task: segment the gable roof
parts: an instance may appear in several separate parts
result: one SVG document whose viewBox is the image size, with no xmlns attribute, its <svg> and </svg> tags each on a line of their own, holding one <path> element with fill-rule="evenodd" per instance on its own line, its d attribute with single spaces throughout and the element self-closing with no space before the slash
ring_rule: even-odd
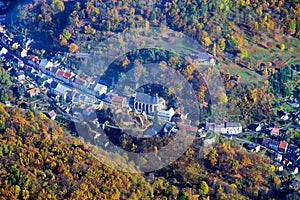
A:
<svg viewBox="0 0 300 200">
<path fill-rule="evenodd" d="M 147 104 L 157 104 L 162 100 L 164 99 L 157 97 L 159 96 L 154 96 L 149 94 L 137 92 L 136 94 L 135 101 L 138 102 L 144 103 Z"/>
<path fill-rule="evenodd" d="M 68 79 L 70 78 L 72 74 L 70 72 L 66 72 L 63 74 L 63 78 L 64 77 Z"/>
<path fill-rule="evenodd" d="M 226 127 L 242 127 L 240 123 L 230 122 L 228 123 L 226 123 Z M 225 125 L 225 124 L 224 123 L 224 125 Z"/>
<path fill-rule="evenodd" d="M 40 90 L 39 88 L 34 88 L 27 91 L 27 93 L 31 94 L 35 94 L 41 91 Z"/>
<path fill-rule="evenodd" d="M 56 73 L 58 76 L 63 76 L 63 75 L 65 72 L 64 71 L 59 69 Z"/>
<path fill-rule="evenodd" d="M 94 91 L 99 91 L 103 89 L 107 89 L 107 86 L 97 83 L 94 87 Z"/>
<path fill-rule="evenodd" d="M 56 114 L 54 110 L 51 110 L 51 111 L 47 113 L 51 118 L 55 116 L 56 116 Z"/>
<path fill-rule="evenodd" d="M 288 145 L 288 143 L 284 141 L 280 141 L 279 146 L 278 148 L 282 149 L 286 149 Z"/>
<path fill-rule="evenodd" d="M 112 96 L 111 101 L 114 103 L 122 103 L 123 102 L 125 98 L 121 96 Z"/>
<path fill-rule="evenodd" d="M 272 128 L 271 133 L 275 134 L 279 134 L 279 128 Z"/>
</svg>

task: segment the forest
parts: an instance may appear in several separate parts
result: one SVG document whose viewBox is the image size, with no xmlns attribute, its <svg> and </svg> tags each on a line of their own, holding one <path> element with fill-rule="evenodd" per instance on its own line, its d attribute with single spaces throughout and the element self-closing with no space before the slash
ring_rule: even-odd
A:
<svg viewBox="0 0 300 200">
<path fill-rule="evenodd" d="M 280 182 L 274 172 L 275 167 L 270 164 L 269 158 L 261 155 L 250 153 L 234 142 L 222 139 L 218 143 L 203 159 L 199 157 L 199 145 L 195 142 L 181 158 L 173 163 L 168 167 L 159 171 L 149 173 L 144 175 L 119 172 L 102 164 L 89 152 L 90 144 L 84 143 L 65 132 L 55 122 L 50 120 L 41 112 L 34 113 L 28 110 L 4 106 L 0 104 L 0 183 L 0 199 L 7 199 L 199 199 L 205 199 L 209 196 L 213 199 L 268 199 L 276 197 L 276 192 L 280 187 Z"/>
</svg>

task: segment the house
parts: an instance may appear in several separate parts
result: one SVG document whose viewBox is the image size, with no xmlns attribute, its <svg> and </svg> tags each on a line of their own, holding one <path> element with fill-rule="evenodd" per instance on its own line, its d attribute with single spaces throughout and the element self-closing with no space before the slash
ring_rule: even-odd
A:
<svg viewBox="0 0 300 200">
<path fill-rule="evenodd" d="M 174 109 L 172 108 L 168 109 L 170 110 L 162 110 L 157 113 L 157 116 L 159 120 L 164 121 L 166 122 L 171 121 L 172 118 L 175 113 Z"/>
<path fill-rule="evenodd" d="M 177 131 L 175 124 L 170 123 L 166 123 L 164 126 L 163 131 L 161 136 L 170 135 L 173 133 L 176 133 Z"/>
<path fill-rule="evenodd" d="M 22 71 L 17 72 L 15 74 L 16 78 L 19 82 L 23 82 L 21 81 L 25 80 L 25 73 Z"/>
<path fill-rule="evenodd" d="M 300 159 L 300 153 L 298 152 L 299 153 L 293 152 L 295 153 L 291 153 L 291 160 L 294 162 L 298 162 Z"/>
<path fill-rule="evenodd" d="M 289 144 L 287 149 L 287 153 L 291 154 L 294 153 L 298 153 L 300 150 L 297 146 L 293 144 Z"/>
<path fill-rule="evenodd" d="M 245 148 L 248 150 L 252 152 L 259 152 L 260 150 L 260 145 L 252 143 L 251 143 Z"/>
<path fill-rule="evenodd" d="M 260 123 L 259 123 L 255 129 L 255 132 L 260 132 L 262 129 L 262 127 Z"/>
<path fill-rule="evenodd" d="M 274 136 L 279 136 L 279 128 L 272 128 L 270 134 Z"/>
<path fill-rule="evenodd" d="M 280 141 L 279 145 L 278 146 L 278 151 L 282 153 L 285 153 L 287 151 L 288 143 L 284 141 Z"/>
<path fill-rule="evenodd" d="M 47 76 L 43 76 L 37 79 L 37 83 L 41 86 L 43 86 L 47 83 L 52 84 L 50 83 L 54 80 L 53 79 Z"/>
<path fill-rule="evenodd" d="M 279 169 L 277 170 L 281 172 L 282 170 L 283 172 L 284 167 L 283 169 L 283 165 L 278 162 L 275 162 L 274 165 Z"/>
<path fill-rule="evenodd" d="M 56 76 L 59 78 L 63 77 L 63 76 L 65 72 L 64 70 L 58 69 L 56 73 Z"/>
<path fill-rule="evenodd" d="M 279 153 L 275 156 L 277 157 L 273 160 L 280 162 L 284 159 L 283 158 L 282 154 L 279 154 Z"/>
<path fill-rule="evenodd" d="M 209 61 L 210 57 L 209 54 L 205 53 L 201 53 L 198 55 L 198 59 L 197 57 L 196 61 L 201 62 Z"/>
<path fill-rule="evenodd" d="M 45 112 L 45 114 L 49 119 L 54 120 L 55 120 L 56 116 L 56 114 L 54 110 L 52 110 L 48 112 Z"/>
<path fill-rule="evenodd" d="M 8 53 L 8 50 L 4 47 L 2 47 L 0 53 L 0 55 L 4 55 Z"/>
<path fill-rule="evenodd" d="M 47 69 L 49 70 L 54 67 L 54 64 L 50 61 L 49 61 L 46 59 L 42 59 L 39 65 L 41 70 L 44 71 Z"/>
<path fill-rule="evenodd" d="M 239 123 L 226 122 L 222 123 L 206 123 L 206 130 L 211 130 L 217 133 L 226 134 L 238 134 L 242 133 L 242 125 Z"/>
<path fill-rule="evenodd" d="M 164 99 L 160 97 L 158 97 L 157 93 L 155 96 L 153 95 L 137 92 L 135 97 L 134 100 L 134 109 L 139 112 L 145 111 L 146 113 L 157 112 L 161 111 L 161 110 L 165 109 L 166 105 L 166 103 Z"/>
<path fill-rule="evenodd" d="M 101 110 L 102 109 L 104 104 L 103 101 L 97 100 L 97 101 L 93 103 L 93 108 L 99 110 Z"/>
<path fill-rule="evenodd" d="M 97 83 L 94 87 L 93 92 L 94 90 L 94 94 L 97 96 L 100 96 L 104 94 L 106 94 L 108 87 L 99 83 Z"/>
<path fill-rule="evenodd" d="M 300 171 L 298 171 L 298 167 L 296 165 L 292 164 L 288 165 L 287 166 L 287 171 L 292 174 L 296 174 Z"/>
<path fill-rule="evenodd" d="M 17 54 L 20 56 L 22 57 L 20 58 L 23 58 L 27 56 L 27 54 L 28 50 L 23 48 L 20 46 L 18 46 L 16 50 Z"/>
<path fill-rule="evenodd" d="M 121 96 L 112 96 L 111 99 L 111 104 L 118 107 L 124 108 L 126 104 L 126 98 Z"/>
<path fill-rule="evenodd" d="M 39 58 L 37 56 L 31 55 L 30 55 L 28 59 L 28 64 L 33 67 L 38 68 L 39 64 Z"/>
<path fill-rule="evenodd" d="M 86 108 L 83 112 L 84 115 L 86 116 L 90 116 L 94 109 L 94 107 L 92 106 L 90 106 Z"/>
<path fill-rule="evenodd" d="M 32 89 L 26 91 L 28 92 L 26 92 L 29 97 L 31 98 L 37 96 L 39 93 L 40 95 L 40 89 L 38 88 L 34 88 Z"/>
<path fill-rule="evenodd" d="M 161 132 L 162 128 L 162 126 L 159 126 L 161 125 L 155 123 L 152 127 L 149 128 L 145 131 L 144 136 L 144 137 L 148 138 L 146 137 L 151 137 L 155 136 Z"/>
<path fill-rule="evenodd" d="M 271 149 L 278 151 L 279 144 L 280 142 L 279 141 L 271 140 L 270 139 L 269 146 L 267 146 Z"/>
<path fill-rule="evenodd" d="M 225 126 L 221 128 L 221 133 L 224 134 L 238 134 L 242 133 L 242 127 L 240 123 L 236 123 L 228 122 L 230 123 L 225 122 L 224 125 Z"/>
<path fill-rule="evenodd" d="M 67 98 L 68 92 L 73 90 L 71 90 L 71 89 L 59 83 L 58 83 L 57 87 L 52 90 L 55 95 L 63 96 L 62 97 L 65 101 Z"/>
</svg>

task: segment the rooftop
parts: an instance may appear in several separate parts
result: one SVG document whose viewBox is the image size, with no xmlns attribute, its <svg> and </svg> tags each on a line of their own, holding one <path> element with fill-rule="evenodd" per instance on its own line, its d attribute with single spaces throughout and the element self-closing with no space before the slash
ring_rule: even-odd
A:
<svg viewBox="0 0 300 200">
<path fill-rule="evenodd" d="M 161 102 L 162 100 L 163 102 L 163 98 L 161 98 L 156 95 L 156 96 L 144 93 L 137 92 L 136 94 L 135 101 L 147 104 L 157 104 Z"/>
</svg>

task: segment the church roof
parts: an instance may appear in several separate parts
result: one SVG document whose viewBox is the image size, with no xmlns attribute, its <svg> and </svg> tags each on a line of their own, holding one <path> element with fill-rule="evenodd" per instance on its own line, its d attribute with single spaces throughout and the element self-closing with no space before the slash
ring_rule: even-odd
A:
<svg viewBox="0 0 300 200">
<path fill-rule="evenodd" d="M 156 96 L 144 93 L 137 92 L 136 94 L 135 101 L 138 102 L 148 104 L 156 104 L 160 103 L 163 99 L 158 97 L 159 96 Z"/>
</svg>

